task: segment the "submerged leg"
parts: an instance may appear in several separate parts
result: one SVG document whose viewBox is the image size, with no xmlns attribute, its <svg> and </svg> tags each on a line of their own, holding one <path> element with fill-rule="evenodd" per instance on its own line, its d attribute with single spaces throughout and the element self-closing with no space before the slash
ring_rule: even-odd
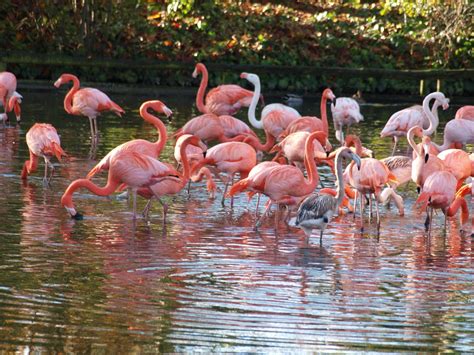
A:
<svg viewBox="0 0 474 355">
<path fill-rule="evenodd" d="M 323 229 L 321 229 L 320 236 L 320 245 L 322 245 L 323 231 Z"/>
<path fill-rule="evenodd" d="M 378 200 L 375 194 L 374 193 L 374 197 L 376 206 L 376 214 L 377 230 L 381 229 L 380 228 L 380 220 L 379 209 Z"/>
<path fill-rule="evenodd" d="M 262 219 L 265 217 L 272 204 L 272 202 L 270 199 L 267 203 L 266 207 L 263 213 L 257 221 L 255 227 L 258 228 L 261 224 Z"/>
<path fill-rule="evenodd" d="M 360 212 L 361 228 L 361 232 L 365 231 L 364 230 L 363 211 L 364 211 L 363 202 L 363 198 L 364 196 L 361 192 L 359 197 L 360 207 Z"/>
<path fill-rule="evenodd" d="M 168 204 L 164 202 L 158 197 L 157 198 L 158 200 L 161 205 L 162 205 L 163 209 L 163 220 L 162 222 L 164 226 L 166 223 L 168 207 Z"/>
<path fill-rule="evenodd" d="M 136 220 L 136 207 L 137 193 L 137 189 L 132 189 L 133 193 L 133 220 Z"/>
<path fill-rule="evenodd" d="M 154 197 L 150 198 L 145 207 L 142 213 L 142 215 L 147 221 L 149 218 L 149 214 L 151 207 L 153 198 Z"/>
</svg>

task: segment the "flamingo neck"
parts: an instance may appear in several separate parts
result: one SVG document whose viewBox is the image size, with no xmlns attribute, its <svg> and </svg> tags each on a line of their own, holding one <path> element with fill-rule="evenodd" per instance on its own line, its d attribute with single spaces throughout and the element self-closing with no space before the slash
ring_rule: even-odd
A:
<svg viewBox="0 0 474 355">
<path fill-rule="evenodd" d="M 305 145 L 305 158 L 304 162 L 306 170 L 308 175 L 308 179 L 302 195 L 311 193 L 314 189 L 319 181 L 319 176 L 317 170 L 316 163 L 314 157 L 314 139 L 318 139 L 315 137 L 319 137 L 325 133 L 321 132 L 313 132 L 307 139 Z"/>
<path fill-rule="evenodd" d="M 165 145 L 167 140 L 167 131 L 166 127 L 161 120 L 157 117 L 148 112 L 149 105 L 145 104 L 140 109 L 140 114 L 143 119 L 148 122 L 155 126 L 157 130 L 159 135 L 157 141 L 154 143 L 156 147 L 156 157 L 158 157 Z"/>
<path fill-rule="evenodd" d="M 423 101 L 422 105 L 424 114 L 428 117 L 430 123 L 428 129 L 424 130 L 423 131 L 423 135 L 431 135 L 436 129 L 439 124 L 438 114 L 434 115 L 430 109 L 429 105 L 432 99 L 437 97 L 438 93 L 432 93 L 428 95 L 427 95 Z M 437 105 L 437 99 L 435 103 L 433 106 L 433 110 L 438 108 L 439 104 L 439 102 Z"/>
<path fill-rule="evenodd" d="M 266 141 L 263 145 L 258 138 L 259 137 L 253 136 L 248 136 L 248 138 L 244 139 L 243 142 L 247 143 L 252 146 L 252 147 L 258 151 L 262 151 L 267 152 L 273 147 L 276 141 L 275 138 L 269 132 L 265 131 Z"/>
<path fill-rule="evenodd" d="M 462 209 L 461 218 L 461 224 L 463 225 L 468 222 L 469 216 L 469 212 L 466 200 L 463 198 L 459 197 L 454 200 L 446 211 L 446 215 L 449 217 L 454 216 L 460 208 Z"/>
<path fill-rule="evenodd" d="M 204 96 L 208 83 L 208 72 L 205 66 L 200 66 L 200 70 L 202 75 L 202 77 L 198 91 L 196 98 L 196 105 L 199 111 L 204 114 L 208 113 L 208 111 L 204 103 Z"/>
<path fill-rule="evenodd" d="M 416 153 L 417 157 L 419 157 L 422 155 L 421 148 L 415 143 L 414 138 L 414 134 L 413 130 L 409 130 L 407 133 L 407 140 L 409 144 L 412 148 L 415 153 Z"/>
<path fill-rule="evenodd" d="M 63 195 L 61 199 L 61 203 L 73 216 L 76 214 L 74 205 L 72 199 L 73 193 L 77 190 L 81 188 L 85 188 L 95 194 L 99 196 L 107 196 L 115 192 L 118 187 L 120 183 L 112 178 L 110 171 L 108 179 L 106 186 L 102 187 L 97 186 L 91 181 L 87 179 L 79 179 L 72 182 L 68 187 Z"/>
<path fill-rule="evenodd" d="M 327 99 L 326 94 L 325 96 L 323 92 L 323 96 L 322 96 L 320 105 L 321 117 L 323 128 L 324 133 L 329 137 L 329 128 L 327 116 Z"/>
<path fill-rule="evenodd" d="M 260 98 L 260 94 L 261 90 L 260 80 L 258 79 L 254 84 L 254 86 L 255 84 L 254 91 L 251 103 L 249 107 L 248 114 L 249 121 L 253 127 L 257 128 L 258 129 L 263 129 L 263 124 L 261 120 L 259 122 L 256 118 L 255 114 L 257 105 Z"/>
<path fill-rule="evenodd" d="M 73 85 L 65 97 L 64 102 L 64 108 L 67 113 L 72 114 L 73 114 L 72 106 L 73 98 L 75 94 L 79 89 L 80 88 L 80 84 L 79 80 L 76 76 L 68 74 L 64 75 L 64 77 L 65 81 L 72 81 Z"/>
<path fill-rule="evenodd" d="M 180 147 L 180 151 L 181 161 L 183 165 L 183 177 L 181 181 L 184 187 L 184 185 L 190 178 L 191 169 L 190 166 L 187 154 L 186 149 L 190 142 L 186 139 L 181 145 Z"/>
<path fill-rule="evenodd" d="M 342 204 L 345 194 L 343 175 L 342 158 L 341 160 L 340 154 L 337 154 L 335 159 L 336 171 L 336 178 L 337 192 L 335 197 L 337 201 L 337 206 L 339 206 Z"/>
<path fill-rule="evenodd" d="M 346 138 L 346 146 L 349 147 L 353 146 L 355 148 L 356 152 L 357 155 L 362 156 L 362 145 L 360 139 L 357 137 L 351 135 L 347 137 Z"/>
</svg>

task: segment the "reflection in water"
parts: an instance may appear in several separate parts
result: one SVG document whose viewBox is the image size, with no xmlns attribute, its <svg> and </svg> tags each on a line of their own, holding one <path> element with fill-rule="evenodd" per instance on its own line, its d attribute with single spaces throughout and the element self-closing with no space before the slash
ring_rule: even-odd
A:
<svg viewBox="0 0 474 355">
<path fill-rule="evenodd" d="M 335 351 L 359 350 L 427 352 L 441 351 L 474 352 L 474 325 L 473 238 L 460 234 L 458 220 L 451 219 L 446 236 L 442 230 L 443 218 L 435 218 L 434 234 L 428 239 L 424 233 L 423 218 L 411 211 L 416 196 L 412 188 L 401 193 L 407 201 L 405 217 L 399 217 L 395 210 L 382 209 L 380 236 L 370 227 L 362 236 L 350 215 L 335 217 L 321 247 L 317 237 L 308 241 L 300 230 L 291 228 L 280 222 L 276 229 L 271 215 L 258 231 L 254 231 L 256 199 L 247 203 L 245 196 L 240 196 L 232 209 L 208 198 L 204 182 L 194 184 L 189 197 L 185 191 L 171 199 L 167 226 L 161 226 L 161 206 L 154 206 L 149 224 L 142 219 L 132 224 L 131 209 L 126 200 L 98 197 L 81 190 L 75 197 L 87 216 L 83 221 L 70 220 L 58 201 L 70 181 L 85 176 L 95 162 L 88 159 L 88 121 L 68 117 L 62 113 L 62 95 L 28 93 L 28 105 L 24 105 L 24 122 L 21 127 L 0 128 L 0 184 L 3 188 L 0 198 L 1 231 L 0 256 L 0 349 L 10 351 L 89 352 L 98 350 L 115 352 L 262 351 L 284 350 Z M 24 139 L 25 132 L 40 116 L 56 126 L 70 159 L 57 167 L 51 187 L 44 188 L 40 176 L 34 176 L 23 186 L 18 175 L 28 152 Z M 132 138 L 156 139 L 156 129 L 140 120 L 136 109 L 141 102 L 155 97 L 116 97 L 129 113 L 122 120 L 106 114 L 101 119 L 101 139 L 96 156 L 100 157 L 113 147 Z M 376 138 L 386 118 L 401 106 L 361 106 L 367 121 L 354 130 L 363 133 L 363 143 L 375 150 L 378 157 L 387 156 L 391 143 Z M 192 97 L 175 99 L 162 98 L 176 114 L 168 127 L 171 132 L 194 114 L 191 110 Z M 317 113 L 319 103 L 301 107 L 303 114 Z M 331 185 L 333 179 L 326 168 L 320 170 L 325 185 Z M 171 162 L 173 148 L 168 144 L 162 155 Z M 99 185 L 105 185 L 106 173 L 94 178 Z"/>
</svg>

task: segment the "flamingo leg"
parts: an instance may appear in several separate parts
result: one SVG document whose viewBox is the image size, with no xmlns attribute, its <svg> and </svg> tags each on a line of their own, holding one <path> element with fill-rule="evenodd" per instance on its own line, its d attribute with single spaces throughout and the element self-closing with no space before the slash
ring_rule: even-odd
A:
<svg viewBox="0 0 474 355">
<path fill-rule="evenodd" d="M 93 117 L 94 129 L 94 134 L 96 142 L 98 142 L 98 130 L 97 121 L 96 117 Z"/>
<path fill-rule="evenodd" d="M 150 198 L 145 207 L 142 213 L 142 215 L 147 221 L 149 218 L 149 213 L 151 208 L 152 202 L 153 197 L 151 198 Z"/>
<path fill-rule="evenodd" d="M 381 229 L 380 228 L 380 220 L 379 209 L 378 200 L 375 194 L 374 195 L 375 202 L 376 208 L 376 214 L 377 226 L 377 230 Z"/>
<path fill-rule="evenodd" d="M 372 194 L 369 194 L 369 222 L 370 224 L 373 216 L 372 196 Z"/>
<path fill-rule="evenodd" d="M 272 204 L 272 202 L 270 199 L 267 203 L 266 207 L 263 213 L 259 219 L 257 221 L 255 227 L 258 228 L 261 224 L 262 219 L 265 217 Z"/>
<path fill-rule="evenodd" d="M 364 209 L 363 204 L 363 197 L 364 197 L 361 192 L 359 197 L 360 207 L 360 212 L 361 228 L 361 232 L 365 231 L 364 230 L 364 224 L 363 217 L 364 219 L 363 213 Z"/>
<path fill-rule="evenodd" d="M 45 169 L 44 173 L 43 184 L 46 185 L 48 184 L 47 174 L 48 166 L 47 159 L 48 158 L 44 157 L 45 165 Z"/>
<path fill-rule="evenodd" d="M 260 193 L 257 193 L 257 202 L 255 211 L 255 215 L 257 218 L 258 214 L 258 210 L 260 201 L 261 195 Z"/>
<path fill-rule="evenodd" d="M 136 207 L 137 193 L 137 189 L 132 189 L 133 193 L 133 220 L 136 220 Z"/>
<path fill-rule="evenodd" d="M 354 212 L 353 217 L 354 221 L 356 217 L 357 204 L 358 192 L 357 190 L 356 190 L 354 199 L 353 214 Z"/>
<path fill-rule="evenodd" d="M 94 127 L 93 118 L 91 117 L 89 117 L 90 128 L 91 134 L 91 142 L 94 141 L 95 134 L 94 133 Z"/>
<path fill-rule="evenodd" d="M 49 165 L 51 173 L 50 174 L 47 181 L 47 182 L 49 186 L 51 180 L 53 176 L 54 170 L 55 170 L 54 166 L 49 160 L 48 158 L 47 163 Z"/>
<path fill-rule="evenodd" d="M 393 147 L 392 151 L 391 156 L 394 156 L 396 149 L 397 144 L 399 139 L 398 136 L 394 136 L 393 138 L 394 144 L 393 142 Z"/>
<path fill-rule="evenodd" d="M 190 194 L 191 180 L 190 178 L 187 185 L 187 193 L 189 197 Z"/>
<path fill-rule="evenodd" d="M 322 246 L 323 231 L 323 229 L 321 229 L 320 236 L 320 246 Z"/>
<path fill-rule="evenodd" d="M 161 200 L 158 196 L 155 195 L 157 198 L 160 204 L 162 205 L 163 209 L 163 220 L 162 222 L 164 226 L 166 223 L 168 207 L 168 204 L 167 204 Z"/>
</svg>

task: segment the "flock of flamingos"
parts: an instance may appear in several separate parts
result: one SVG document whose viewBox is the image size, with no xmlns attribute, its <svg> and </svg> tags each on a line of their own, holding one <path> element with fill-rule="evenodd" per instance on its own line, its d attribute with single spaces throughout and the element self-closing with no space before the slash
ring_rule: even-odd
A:
<svg viewBox="0 0 474 355">
<path fill-rule="evenodd" d="M 395 189 L 413 179 L 419 193 L 416 205 L 427 212 L 425 227 L 430 233 L 433 209 L 441 209 L 446 217 L 453 216 L 461 208 L 461 224 L 464 231 L 470 213 L 464 196 L 472 193 L 472 183 L 464 184 L 465 180 L 474 175 L 474 154 L 469 154 L 462 149 L 466 143 L 474 143 L 474 106 L 464 106 L 458 110 L 454 119 L 445 125 L 443 145 L 438 145 L 430 139 L 438 124 L 437 108 L 447 109 L 449 101 L 442 92 L 434 92 L 426 96 L 422 104 L 406 108 L 393 114 L 389 119 L 381 133 L 381 137 L 394 137 L 393 156 L 380 160 L 373 158 L 370 150 L 363 147 L 357 135 L 344 135 L 344 129 L 363 120 L 358 103 L 352 98 L 336 98 L 331 89 L 324 89 L 321 100 L 321 117 L 301 116 L 294 108 L 277 103 L 264 106 L 260 119 L 256 119 L 256 107 L 262 98 L 259 76 L 243 72 L 240 77 L 250 82 L 255 87 L 253 92 L 236 85 L 221 85 L 212 89 L 205 95 L 209 74 L 201 62 L 195 66 L 193 77 L 202 76 L 196 100 L 197 108 L 203 114 L 190 120 L 174 134 L 176 165 L 158 160 L 168 138 L 166 127 L 157 115 L 171 116 L 172 111 L 159 100 L 147 101 L 140 106 L 140 117 L 155 126 L 158 132 L 158 140 L 154 142 L 135 138 L 112 149 L 84 178 L 73 181 L 63 194 L 60 202 L 74 219 L 82 219 L 82 215 L 76 211 L 73 201 L 73 193 L 83 187 L 97 195 L 106 196 L 118 191 L 126 190 L 133 195 L 133 214 L 136 218 L 136 194 L 149 200 L 143 214 L 148 219 L 152 199 L 158 200 L 163 205 L 163 222 L 166 222 L 167 205 L 161 200 L 162 196 L 177 194 L 193 181 L 207 180 L 207 189 L 212 197 L 216 189 L 215 179 L 220 179 L 225 185 L 222 201 L 229 198 L 232 205 L 235 195 L 245 191 L 250 199 L 255 194 L 269 197 L 264 212 L 256 222 L 257 227 L 273 205 L 277 205 L 275 219 L 279 218 L 279 207 L 286 206 L 285 220 L 292 225 L 299 227 L 309 236 L 314 229 L 320 230 L 320 240 L 333 215 L 348 210 L 356 213 L 358 199 L 362 231 L 364 206 L 368 203 L 371 217 L 375 201 L 377 231 L 380 225 L 379 204 L 394 201 L 401 215 L 404 213 L 403 200 Z M 92 147 L 98 144 L 97 116 L 105 111 L 111 111 L 120 116 L 125 111 L 104 93 L 94 88 L 81 88 L 79 79 L 71 74 L 63 74 L 53 85 L 57 88 L 72 81 L 72 87 L 64 98 L 64 109 L 69 114 L 89 117 Z M 25 135 L 31 158 L 24 163 L 20 178 L 24 179 L 37 170 L 39 157 L 45 161 L 44 183 L 48 185 L 54 170 L 51 160 L 54 156 L 59 160 L 66 155 L 60 144 L 60 138 L 55 128 L 49 123 L 35 123 Z M 0 75 L 0 98 L 5 110 L 0 116 L 5 121 L 12 110 L 20 121 L 22 96 L 16 92 L 17 83 L 14 74 L 3 71 Z M 328 165 L 336 176 L 336 189 L 322 188 L 316 191 L 320 181 L 317 168 L 320 164 Z M 332 101 L 331 108 L 339 148 L 334 149 L 329 142 L 327 100 Z M 250 125 L 265 132 L 265 142 L 245 123 L 231 116 L 247 106 Z M 413 150 L 413 157 L 394 155 L 399 137 L 406 137 Z M 103 171 L 109 171 L 105 187 L 98 187 L 91 179 Z M 271 161 L 258 162 L 259 152 L 275 154 Z M 290 212 L 297 208 L 296 217 L 290 218 Z M 421 143 L 415 144 L 415 136 L 421 138 Z M 209 142 L 219 142 L 208 149 Z M 237 174 L 241 180 L 234 181 Z"/>
</svg>

